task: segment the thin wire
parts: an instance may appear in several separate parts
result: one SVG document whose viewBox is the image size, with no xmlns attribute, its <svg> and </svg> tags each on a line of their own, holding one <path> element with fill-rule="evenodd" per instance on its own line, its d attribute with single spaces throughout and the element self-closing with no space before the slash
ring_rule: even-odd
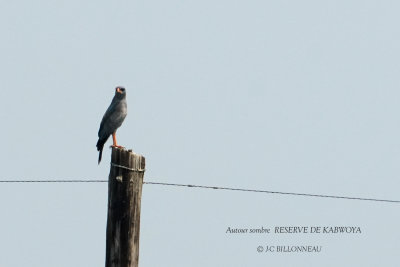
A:
<svg viewBox="0 0 400 267">
<path fill-rule="evenodd" d="M 76 179 L 74 180 L 0 180 L 0 183 L 99 183 L 108 182 L 108 180 L 90 180 Z"/>
<path fill-rule="evenodd" d="M 120 165 L 116 164 L 111 162 L 111 164 L 110 162 L 111 166 L 119 168 L 124 169 L 135 172 L 143 172 L 146 170 L 144 169 L 135 169 Z"/>
<path fill-rule="evenodd" d="M 172 186 L 187 187 L 191 187 L 209 189 L 239 191 L 249 192 L 260 193 L 276 194 L 287 195 L 302 196 L 311 197 L 329 198 L 342 199 L 353 200 L 372 201 L 385 202 L 396 203 L 400 203 L 400 201 L 398 200 L 377 199 L 373 198 L 350 197 L 346 196 L 325 195 L 319 194 L 298 193 L 290 192 L 271 191 L 265 190 L 248 189 L 238 188 L 207 186 L 197 185 L 183 184 L 161 183 L 159 182 L 145 182 L 143 183 L 150 184 L 159 185 Z"/>
<path fill-rule="evenodd" d="M 334 195 L 312 194 L 306 193 L 284 192 L 279 191 L 259 190 L 254 189 L 234 188 L 229 187 L 207 186 L 201 185 L 181 184 L 173 183 L 151 182 L 143 182 L 144 184 L 155 185 L 170 186 L 181 187 L 198 188 L 219 190 L 240 191 L 244 192 L 261 193 L 273 194 L 288 195 L 298 196 L 313 197 L 325 198 L 342 199 L 351 200 L 372 201 L 379 202 L 396 203 L 400 203 L 400 201 L 398 200 L 378 199 L 374 198 L 363 198 L 359 197 L 339 196 Z M 103 183 L 108 182 L 108 180 L 0 180 L 0 183 Z"/>
</svg>

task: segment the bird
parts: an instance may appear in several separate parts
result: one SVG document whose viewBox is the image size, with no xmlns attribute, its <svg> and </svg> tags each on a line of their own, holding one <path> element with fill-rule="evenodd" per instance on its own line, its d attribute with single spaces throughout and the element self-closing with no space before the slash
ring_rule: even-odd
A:
<svg viewBox="0 0 400 267">
<path fill-rule="evenodd" d="M 112 147 L 123 148 L 117 144 L 116 135 L 117 130 L 122 124 L 127 115 L 127 110 L 126 91 L 124 87 L 119 86 L 115 88 L 115 94 L 110 105 L 106 111 L 101 121 L 100 126 L 98 133 L 98 141 L 96 146 L 99 153 L 98 164 L 100 164 L 102 157 L 102 153 L 104 145 L 110 136 L 111 134 L 113 138 L 113 143 Z"/>
</svg>

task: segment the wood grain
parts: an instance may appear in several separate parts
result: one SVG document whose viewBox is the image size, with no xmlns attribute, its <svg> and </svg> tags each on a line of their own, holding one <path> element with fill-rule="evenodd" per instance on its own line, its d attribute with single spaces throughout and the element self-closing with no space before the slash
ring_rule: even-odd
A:
<svg viewBox="0 0 400 267">
<path fill-rule="evenodd" d="M 140 216 L 143 179 L 145 166 L 145 158 L 126 149 L 112 147 L 111 163 L 112 162 L 110 170 L 108 188 L 108 211 L 106 241 L 106 267 L 137 267 L 139 259 Z M 123 166 L 134 170 L 129 170 L 121 167 L 113 166 L 113 164 Z"/>
</svg>

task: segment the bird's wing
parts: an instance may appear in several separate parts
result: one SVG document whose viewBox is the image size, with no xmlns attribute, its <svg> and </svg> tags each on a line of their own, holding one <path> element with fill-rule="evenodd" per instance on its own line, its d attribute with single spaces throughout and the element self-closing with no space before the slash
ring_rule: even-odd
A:
<svg viewBox="0 0 400 267">
<path fill-rule="evenodd" d="M 109 135 L 116 131 L 118 127 L 120 127 L 123 121 L 126 116 L 126 112 L 122 112 L 120 105 L 121 105 L 121 102 L 117 102 L 115 103 L 111 103 L 111 104 L 104 115 L 100 125 L 100 128 L 98 134 L 99 138 L 108 138 Z"/>
<path fill-rule="evenodd" d="M 99 130 L 98 135 L 99 138 L 103 137 L 106 131 L 107 132 L 108 125 L 111 119 L 113 111 L 115 110 L 115 104 L 116 103 L 112 102 L 106 111 L 102 119 Z"/>
</svg>

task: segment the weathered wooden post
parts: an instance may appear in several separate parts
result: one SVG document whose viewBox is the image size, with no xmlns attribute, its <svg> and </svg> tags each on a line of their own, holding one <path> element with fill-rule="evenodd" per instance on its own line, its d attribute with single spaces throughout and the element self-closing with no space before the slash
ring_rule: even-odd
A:
<svg viewBox="0 0 400 267">
<path fill-rule="evenodd" d="M 137 267 L 139 259 L 139 244 L 140 222 L 141 200 L 143 180 L 145 165 L 145 158 L 126 149 L 112 147 L 111 165 L 108 186 L 108 210 L 106 240 L 106 267 Z"/>
</svg>

